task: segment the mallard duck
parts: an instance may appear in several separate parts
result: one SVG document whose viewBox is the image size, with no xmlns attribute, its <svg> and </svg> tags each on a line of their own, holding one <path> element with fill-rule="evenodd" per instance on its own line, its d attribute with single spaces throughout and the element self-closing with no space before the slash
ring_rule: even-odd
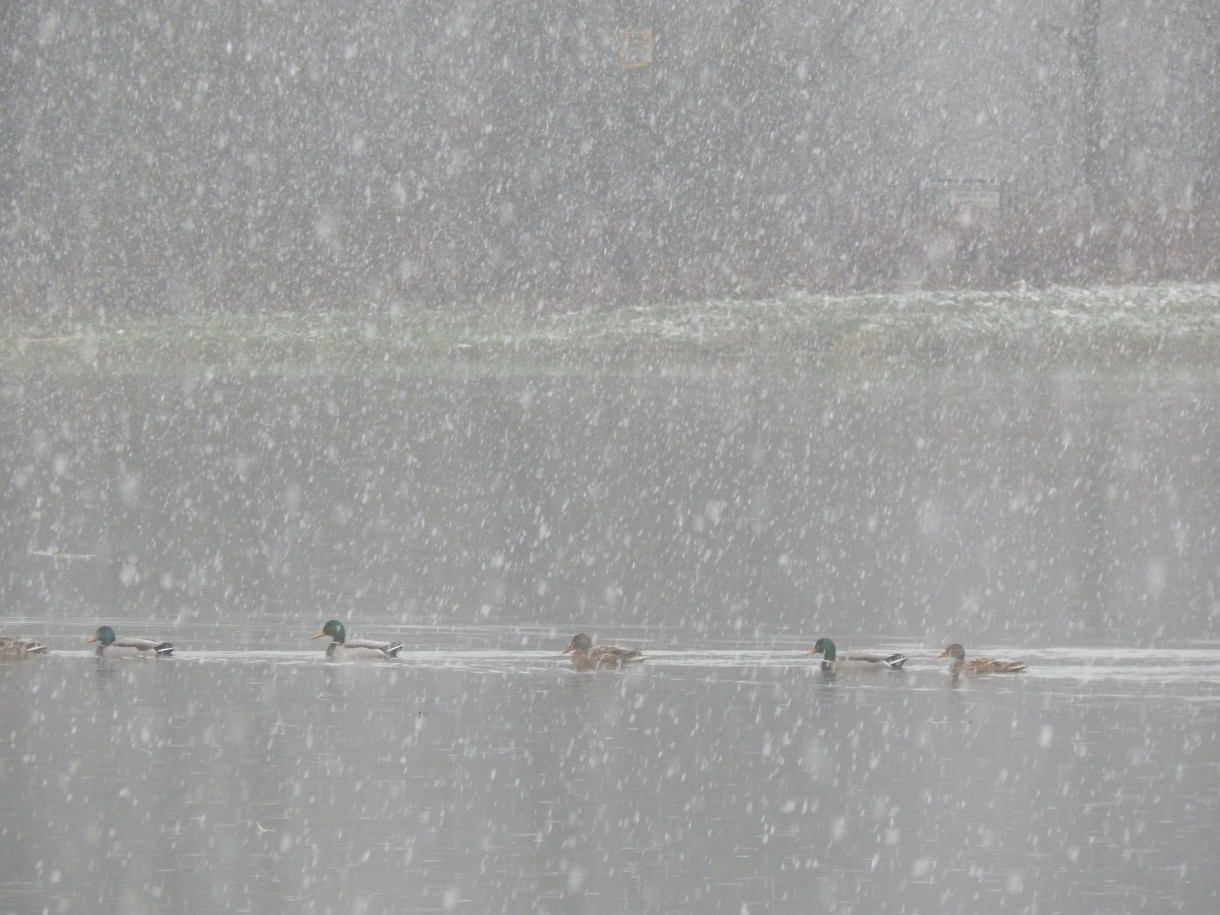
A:
<svg viewBox="0 0 1220 915">
<path fill-rule="evenodd" d="M 18 660 L 48 653 L 49 649 L 44 645 L 34 640 L 21 637 L 0 635 L 0 660 Z"/>
<path fill-rule="evenodd" d="M 966 660 L 964 648 L 961 644 L 954 643 L 948 646 L 937 658 L 938 660 L 948 657 L 952 659 L 949 670 L 955 678 L 962 673 L 973 674 L 1006 673 L 1015 673 L 1027 669 L 1027 664 L 1021 661 L 996 659 L 983 657 Z"/>
<path fill-rule="evenodd" d="M 333 619 L 326 622 L 322 628 L 312 638 L 330 636 L 332 640 L 327 646 L 326 658 L 355 659 L 395 658 L 403 647 L 403 643 L 379 641 L 364 639 L 348 639 L 342 623 Z"/>
<path fill-rule="evenodd" d="M 571 653 L 571 666 L 580 670 L 592 670 L 600 668 L 615 668 L 621 665 L 645 660 L 645 656 L 639 650 L 612 646 L 603 646 L 593 647 L 592 639 L 584 633 L 574 636 L 568 647 L 564 649 L 563 654 Z"/>
<path fill-rule="evenodd" d="M 833 672 L 841 670 L 900 670 L 907 660 L 906 656 L 899 653 L 884 654 L 880 653 L 854 653 L 839 657 L 834 642 L 827 638 L 819 638 L 812 649 L 805 654 L 809 655 L 822 654 L 821 669 L 827 672 Z"/>
<path fill-rule="evenodd" d="M 112 627 L 103 625 L 99 627 L 94 635 L 88 638 L 85 642 L 99 642 L 95 654 L 100 657 L 170 657 L 175 648 L 171 643 L 153 639 L 134 637 L 117 638 Z"/>
</svg>

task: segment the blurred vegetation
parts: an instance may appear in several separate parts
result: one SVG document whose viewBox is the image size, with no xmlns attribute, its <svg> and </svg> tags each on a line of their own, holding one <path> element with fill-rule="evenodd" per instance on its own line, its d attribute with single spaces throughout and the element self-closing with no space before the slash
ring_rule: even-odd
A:
<svg viewBox="0 0 1220 915">
<path fill-rule="evenodd" d="M 794 293 L 778 299 L 653 305 L 560 313 L 481 309 L 377 309 L 264 313 L 9 319 L 0 332 L 0 376 L 10 379 L 32 374 L 185 376 L 189 375 L 398 374 L 673 373 L 724 371 L 784 374 L 883 367 L 944 368 L 971 366 L 1036 368 L 1194 367 L 1214 375 L 1220 368 L 1220 284 L 983 292 L 882 294 L 832 297 Z"/>
<path fill-rule="evenodd" d="M 788 0 L 618 4 L 353 0 L 339 14 L 332 0 L 221 0 L 201 5 L 102 0 L 68 10 L 48 0 L 6 6 L 5 102 L 0 140 L 0 312 L 58 316 L 480 307 L 524 312 L 631 306 L 642 302 L 769 299 L 793 289 L 826 293 L 925 288 L 1216 280 L 1220 277 L 1220 20 L 1213 0 L 1180 0 L 1170 17 L 1157 5 L 1058 0 L 1037 4 L 913 3 L 897 0 L 811 4 Z M 937 213 L 911 202 L 922 182 L 1002 180 L 1014 198 L 1001 219 L 961 208 Z M 648 66 L 624 66 L 621 43 L 625 33 L 647 36 Z"/>
</svg>

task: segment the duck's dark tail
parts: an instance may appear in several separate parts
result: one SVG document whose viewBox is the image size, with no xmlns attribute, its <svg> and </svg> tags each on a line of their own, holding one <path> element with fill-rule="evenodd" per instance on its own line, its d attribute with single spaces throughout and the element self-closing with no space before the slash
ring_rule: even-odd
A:
<svg viewBox="0 0 1220 915">
<path fill-rule="evenodd" d="M 157 657 L 171 657 L 174 651 L 174 647 L 171 643 L 165 642 L 158 645 L 153 649 Z"/>
</svg>

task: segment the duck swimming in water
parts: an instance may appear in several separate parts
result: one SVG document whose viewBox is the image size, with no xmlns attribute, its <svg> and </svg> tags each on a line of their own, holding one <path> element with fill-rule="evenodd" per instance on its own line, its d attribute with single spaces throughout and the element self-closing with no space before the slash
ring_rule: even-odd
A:
<svg viewBox="0 0 1220 915">
<path fill-rule="evenodd" d="M 603 646 L 593 647 L 592 639 L 584 633 L 574 636 L 568 647 L 564 649 L 563 654 L 571 653 L 571 667 L 581 670 L 593 670 L 601 668 L 616 668 L 626 664 L 645 660 L 645 656 L 637 649 L 631 649 L 614 646 Z"/>
<path fill-rule="evenodd" d="M 0 660 L 19 660 L 29 658 L 48 653 L 49 649 L 43 644 L 32 639 L 14 636 L 0 635 Z"/>
<path fill-rule="evenodd" d="M 95 654 L 99 657 L 153 657 L 157 658 L 170 657 L 175 650 L 172 644 L 161 640 L 138 637 L 128 637 L 118 638 L 110 626 L 103 625 L 98 628 L 93 636 L 89 637 L 86 642 L 99 642 Z"/>
<path fill-rule="evenodd" d="M 1015 673 L 1025 670 L 1028 665 L 1023 661 L 997 659 L 984 657 L 966 660 L 964 648 L 961 644 L 954 643 L 948 646 L 937 658 L 939 660 L 947 657 L 952 659 L 949 670 L 952 676 L 957 677 L 963 673 L 974 675 L 978 675 L 994 673 Z"/>
<path fill-rule="evenodd" d="M 808 656 L 822 654 L 821 669 L 827 672 L 836 672 L 842 670 L 900 670 L 909 658 L 899 653 L 880 653 L 858 652 L 839 656 L 834 642 L 828 638 L 819 638 L 812 649 L 807 652 Z"/>
<path fill-rule="evenodd" d="M 327 646 L 326 657 L 344 660 L 396 658 L 397 654 L 403 647 L 403 643 L 360 639 L 348 639 L 342 622 L 333 619 L 326 622 L 320 631 L 314 634 L 313 639 L 330 636 L 332 640 Z"/>
</svg>

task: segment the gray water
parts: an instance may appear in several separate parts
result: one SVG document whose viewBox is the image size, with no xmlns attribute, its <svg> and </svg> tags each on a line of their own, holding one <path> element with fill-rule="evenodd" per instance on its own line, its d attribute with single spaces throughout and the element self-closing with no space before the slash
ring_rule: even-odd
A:
<svg viewBox="0 0 1220 915">
<path fill-rule="evenodd" d="M 329 664 L 306 652 L 200 652 L 172 661 L 100 661 L 74 652 L 0 668 L 5 726 L 2 911 L 250 912 L 971 912 L 1205 912 L 1216 906 L 1220 651 L 1027 653 L 1028 674 L 953 682 L 934 661 L 913 657 L 904 673 L 825 677 L 793 651 L 657 652 L 640 668 L 620 673 L 572 673 L 553 652 L 412 651 L 398 664 Z"/>
<path fill-rule="evenodd" d="M 1 665 L 0 912 L 511 912 L 1198 912 L 1216 909 L 1220 684 L 1218 384 L 1210 371 L 1065 370 L 1035 374 L 979 371 L 614 377 L 13 380 L 0 388 L 0 449 L 8 469 L 0 531 L 4 631 L 45 639 L 56 652 L 43 660 Z M 903 673 L 825 678 L 801 653 L 823 634 L 845 646 L 899 649 L 913 656 Z M 329 664 L 309 636 L 334 615 L 354 634 L 405 640 L 397 663 Z M 574 674 L 559 653 L 575 631 L 647 649 L 650 659 L 632 671 Z M 177 659 L 99 663 L 82 642 L 98 624 L 176 642 Z M 1029 661 L 1026 674 L 953 682 L 933 656 L 949 641 Z"/>
</svg>

